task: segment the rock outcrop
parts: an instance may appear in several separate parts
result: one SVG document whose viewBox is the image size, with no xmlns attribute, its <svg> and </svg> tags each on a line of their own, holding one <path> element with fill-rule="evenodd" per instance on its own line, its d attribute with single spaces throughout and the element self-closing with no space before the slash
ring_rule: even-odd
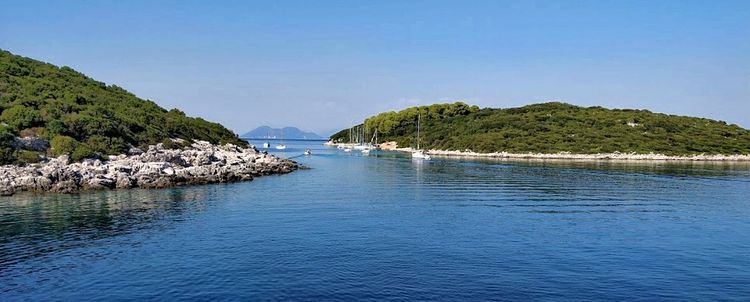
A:
<svg viewBox="0 0 750 302">
<path fill-rule="evenodd" d="M 0 167 L 0 195 L 10 195 L 20 191 L 47 191 L 63 193 L 76 193 L 82 191 L 121 188 L 162 188 L 182 185 L 216 183 L 252 180 L 254 176 L 288 173 L 298 169 L 299 165 L 293 161 L 276 157 L 252 148 L 243 148 L 230 144 L 218 146 L 202 141 L 198 141 L 182 149 L 164 149 L 161 144 L 152 146 L 145 152 L 130 152 L 126 155 L 109 156 L 108 160 L 89 160 L 73 163 L 64 155 L 57 158 L 48 159 L 39 164 L 23 166 L 8 165 Z"/>
</svg>

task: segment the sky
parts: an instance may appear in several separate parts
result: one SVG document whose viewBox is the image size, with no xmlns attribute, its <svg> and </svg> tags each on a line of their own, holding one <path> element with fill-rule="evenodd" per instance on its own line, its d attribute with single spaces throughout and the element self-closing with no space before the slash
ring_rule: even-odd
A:
<svg viewBox="0 0 750 302">
<path fill-rule="evenodd" d="M 750 1 L 499 1 L 420 1 L 414 0 L 342 1 L 63 1 L 3 0 L 0 12 L 0 47 L 13 53 L 76 69 L 99 81 L 117 85 L 167 108 L 178 108 L 190 115 L 216 121 L 241 134 L 261 125 L 298 127 L 326 135 L 380 112 L 433 103 L 462 101 L 482 107 L 506 108 L 547 101 L 561 101 L 577 105 L 646 109 L 657 112 L 713 118 L 750 128 Z"/>
</svg>

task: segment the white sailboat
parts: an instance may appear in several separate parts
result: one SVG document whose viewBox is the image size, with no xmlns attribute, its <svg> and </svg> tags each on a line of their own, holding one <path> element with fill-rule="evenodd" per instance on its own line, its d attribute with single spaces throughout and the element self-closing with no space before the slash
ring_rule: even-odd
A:
<svg viewBox="0 0 750 302">
<path fill-rule="evenodd" d="M 263 143 L 263 148 L 267 149 L 271 147 L 271 145 L 269 141 L 267 141 Z M 270 138 L 270 131 L 267 131 L 267 134 L 265 138 L 268 139 Z"/>
<path fill-rule="evenodd" d="M 364 145 L 364 147 L 361 151 L 363 155 L 369 155 L 369 154 L 372 150 L 377 149 L 377 145 L 373 143 L 373 141 L 377 142 L 377 127 L 374 132 L 375 133 L 374 135 L 369 142 L 365 143 L 364 142 L 366 138 L 366 134 L 365 130 L 363 130 L 362 141 L 363 141 Z"/>
<path fill-rule="evenodd" d="M 282 150 L 286 149 L 286 145 L 283 143 L 284 135 L 284 130 L 282 127 L 281 132 L 281 143 L 274 147 L 278 150 Z"/>
<path fill-rule="evenodd" d="M 418 115 L 417 132 L 417 146 L 416 150 L 412 152 L 412 158 L 415 159 L 430 160 L 431 156 L 420 149 L 420 133 L 421 115 L 422 114 Z"/>
<path fill-rule="evenodd" d="M 350 147 L 353 143 L 352 142 L 353 139 L 352 134 L 352 128 L 350 128 L 349 131 L 349 145 L 346 145 L 343 150 L 345 151 L 343 152 L 351 152 L 352 150 L 352 148 Z"/>
</svg>

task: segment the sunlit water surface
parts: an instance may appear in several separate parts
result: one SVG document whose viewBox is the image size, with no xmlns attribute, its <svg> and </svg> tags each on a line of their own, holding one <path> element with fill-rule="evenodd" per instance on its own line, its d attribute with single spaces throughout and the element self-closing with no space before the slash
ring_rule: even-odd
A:
<svg viewBox="0 0 750 302">
<path fill-rule="evenodd" d="M 554 300 L 716 300 L 721 299 L 750 300 L 750 166 L 743 164 L 608 163 L 476 161 L 435 159 L 425 163 L 397 154 L 375 154 L 365 157 L 313 144 L 292 141 L 282 154 L 311 167 L 288 175 L 263 177 L 250 182 L 150 190 L 123 190 L 76 195 L 22 194 L 0 199 L 0 300 L 308 300 Z M 313 156 L 300 156 L 305 147 L 313 148 Z"/>
</svg>

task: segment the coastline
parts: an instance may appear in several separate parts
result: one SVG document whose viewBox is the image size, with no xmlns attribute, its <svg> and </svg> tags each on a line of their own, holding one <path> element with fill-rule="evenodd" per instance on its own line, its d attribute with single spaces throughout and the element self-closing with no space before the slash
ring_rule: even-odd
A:
<svg viewBox="0 0 750 302">
<path fill-rule="evenodd" d="M 609 153 L 587 154 L 580 154 L 563 152 L 559 153 L 518 153 L 502 152 L 484 153 L 469 151 L 447 150 L 440 150 L 430 149 L 425 152 L 435 157 L 453 158 L 487 158 L 512 159 L 563 160 L 596 161 L 707 161 L 716 162 L 720 161 L 743 162 L 750 162 L 750 154 L 743 155 L 739 154 L 735 155 L 707 155 L 703 154 L 697 155 L 674 156 L 652 153 L 648 154 L 628 153 Z M 415 150 L 409 147 L 405 148 L 392 147 L 381 149 L 384 151 L 407 152 L 409 153 Z M 334 143 L 329 141 L 324 145 L 331 146 L 350 146 L 353 144 L 341 143 Z"/>
<path fill-rule="evenodd" d="M 439 157 L 459 157 L 482 158 L 528 159 L 572 160 L 595 161 L 606 161 L 610 160 L 621 161 L 717 161 L 750 162 L 750 155 L 709 155 L 673 156 L 652 153 L 650 154 L 626 153 L 610 153 L 588 154 L 560 153 L 510 153 L 506 152 L 484 153 L 465 151 L 433 150 L 427 150 L 428 154 Z"/>
<path fill-rule="evenodd" d="M 41 163 L 22 166 L 14 165 L 0 166 L 0 195 L 12 195 L 17 192 L 25 191 L 67 193 L 78 193 L 84 191 L 136 188 L 162 188 L 186 185 L 248 181 L 258 176 L 289 173 L 300 168 L 296 162 L 274 156 L 251 147 L 244 148 L 231 144 L 220 146 L 203 141 L 195 141 L 192 145 L 181 149 L 165 149 L 162 144 L 149 146 L 146 152 L 141 151 L 126 155 L 109 156 L 106 161 L 89 159 L 79 162 L 71 162 L 67 155 L 45 160 Z"/>
</svg>

